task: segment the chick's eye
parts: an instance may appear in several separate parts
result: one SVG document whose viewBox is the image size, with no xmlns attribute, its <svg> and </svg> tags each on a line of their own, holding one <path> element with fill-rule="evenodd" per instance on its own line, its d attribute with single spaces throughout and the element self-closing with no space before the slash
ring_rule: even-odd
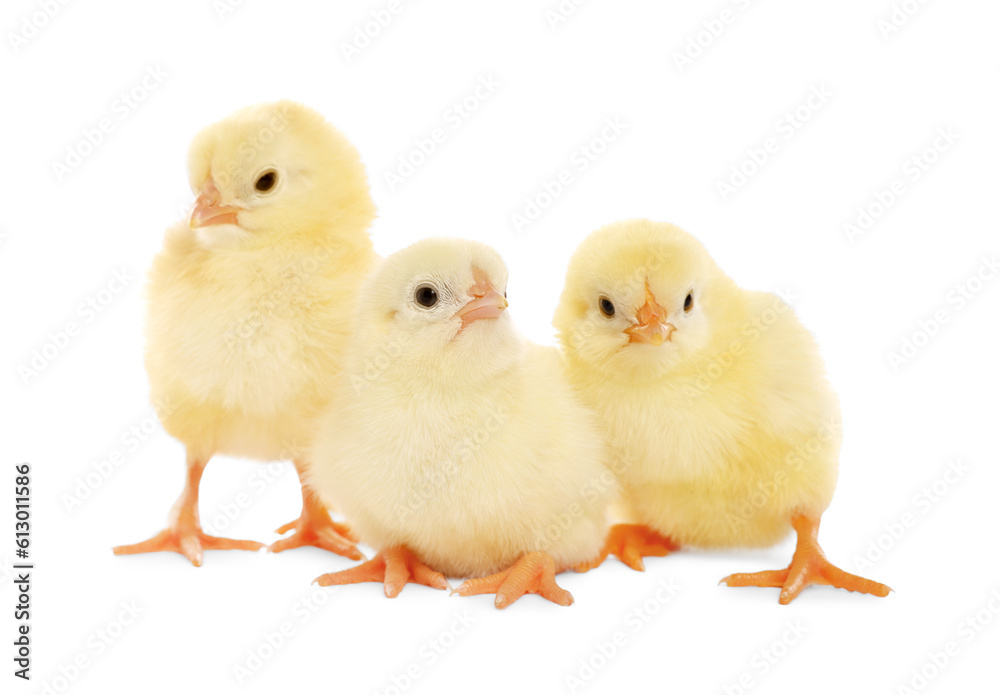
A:
<svg viewBox="0 0 1000 695">
<path fill-rule="evenodd" d="M 685 299 L 684 304 L 684 308 L 683 306 L 685 312 L 690 312 L 693 307 L 693 293 L 688 293 Z"/>
<path fill-rule="evenodd" d="M 437 304 L 439 298 L 436 289 L 430 285 L 421 285 L 415 292 L 414 298 L 418 304 L 426 308 L 430 308 Z"/>
<path fill-rule="evenodd" d="M 268 171 L 263 174 L 256 180 L 255 185 L 256 190 L 260 192 L 267 192 L 273 189 L 277 180 L 277 174 L 273 171 Z"/>
<path fill-rule="evenodd" d="M 603 296 L 599 298 L 599 308 L 601 312 L 606 318 L 612 318 L 615 314 L 615 307 L 612 301 L 606 297 Z"/>
</svg>

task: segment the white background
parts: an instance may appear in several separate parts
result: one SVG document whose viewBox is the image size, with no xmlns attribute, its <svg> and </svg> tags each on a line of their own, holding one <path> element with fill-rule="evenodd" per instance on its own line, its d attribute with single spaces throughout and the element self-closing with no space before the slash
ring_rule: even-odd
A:
<svg viewBox="0 0 1000 695">
<path fill-rule="evenodd" d="M 546 15 L 558 2 L 409 1 L 350 62 L 342 49 L 388 0 L 334 3 L 248 0 L 221 14 L 218 3 L 69 2 L 47 19 L 36 1 L 8 0 L 3 9 L 0 276 L 3 282 L 1 560 L 13 554 L 13 464 L 34 464 L 33 681 L 27 685 L 11 676 L 14 590 L 6 580 L 0 589 L 0 680 L 3 693 L 352 692 L 402 692 L 904 692 L 966 692 L 996 685 L 984 679 L 1000 644 L 997 550 L 997 327 L 1000 279 L 976 280 L 983 258 L 1000 251 L 996 220 L 1000 55 L 995 2 L 906 2 L 908 20 L 888 31 L 892 1 L 585 2 L 556 26 Z M 383 254 L 431 233 L 477 238 L 496 246 L 509 264 L 511 313 L 530 338 L 552 342 L 550 323 L 569 254 L 586 234 L 606 222 L 637 216 L 673 221 L 700 237 L 724 269 L 747 288 L 792 291 L 797 312 L 819 341 L 844 409 L 845 437 L 840 484 L 819 536 L 830 558 L 852 572 L 869 552 L 876 558 L 863 573 L 896 589 L 884 600 L 814 586 L 787 608 L 777 605 L 778 589 L 729 589 L 715 584 L 725 574 L 786 566 L 794 540 L 761 552 L 677 553 L 636 574 L 614 560 L 592 573 L 559 577 L 577 603 L 565 609 L 529 596 L 500 613 L 489 596 L 463 599 L 415 585 L 389 601 L 375 583 L 325 591 L 309 585 L 315 576 L 353 563 L 315 548 L 275 555 L 209 551 L 200 570 L 176 554 L 114 558 L 111 546 L 144 539 L 160 528 L 183 483 L 183 449 L 154 423 L 142 361 L 142 278 L 167 226 L 183 216 L 192 200 L 185 171 L 186 146 L 195 131 L 241 106 L 284 96 L 318 107 L 355 143 L 367 165 L 379 216 L 371 233 Z M 202 488 L 202 518 L 218 521 L 241 492 L 251 501 L 224 533 L 271 542 L 274 528 L 298 515 L 298 485 L 289 464 L 274 464 L 274 482 L 261 484 L 262 464 L 220 459 L 210 464 Z M 394 191 L 384 178 L 435 127 L 445 127 L 448 139 Z M 523 231 L 511 221 L 564 168 L 574 181 Z M 850 239 L 844 227 L 898 178 L 905 189 L 863 234 Z M 770 137 L 778 146 L 735 193 L 723 196 L 717 185 Z M 82 329 L 36 376 L 23 377 L 21 368 L 72 320 Z M 287 620 L 294 633 L 242 682 L 235 672 Z M 627 126 L 583 172 L 575 162 L 610 117 Z M 456 129 L 452 109 L 490 75 L 500 86 Z M 68 174 L 54 170 L 104 118 L 110 130 Z M 133 279 L 92 317 L 78 308 L 124 270 Z M 66 503 L 100 461 L 122 457 L 78 505 Z M 909 338 L 922 346 L 897 369 L 888 358 Z M 930 339 L 917 335 L 939 308 L 947 320 Z M 952 640 L 957 651 L 940 670 L 927 660 Z M 948 294 L 970 283 L 981 290 L 961 307 Z M 940 128 L 959 136 L 944 152 L 931 152 Z M 603 661 L 598 648 L 618 631 L 624 644 Z M 135 601 L 139 617 L 118 626 L 122 603 Z M 679 68 L 676 57 L 700 39 L 700 55 Z M 779 645 L 791 622 L 806 632 L 790 646 Z M 473 625 L 452 640 L 455 616 L 465 612 Z M 806 105 L 813 87 L 832 95 L 810 112 Z M 669 601 L 656 599 L 664 579 L 678 587 Z M 134 88 L 143 99 L 130 108 L 120 97 Z M 943 482 L 950 460 L 968 470 Z M 786 114 L 799 108 L 802 123 L 789 131 Z M 982 632 L 959 627 L 978 614 Z M 398 676 L 414 666 L 421 675 L 408 683 Z M 927 158 L 915 181 L 912 157 Z M 434 640 L 450 646 L 431 660 Z M 635 610 L 656 611 L 644 623 Z"/>
</svg>

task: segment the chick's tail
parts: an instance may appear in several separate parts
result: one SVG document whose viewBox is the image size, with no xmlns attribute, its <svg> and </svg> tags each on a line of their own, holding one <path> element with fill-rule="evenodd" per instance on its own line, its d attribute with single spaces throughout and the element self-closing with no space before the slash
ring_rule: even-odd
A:
<svg viewBox="0 0 1000 695">
<path fill-rule="evenodd" d="M 797 534 L 797 545 L 789 568 L 752 573 L 740 573 L 727 576 L 720 581 L 732 587 L 756 586 L 761 587 L 778 587 L 782 589 L 779 598 L 779 604 L 786 605 L 796 598 L 805 587 L 813 584 L 828 585 L 842 589 L 885 597 L 891 590 L 889 586 L 846 572 L 829 562 L 818 542 L 819 519 L 798 515 L 792 522 Z"/>
</svg>

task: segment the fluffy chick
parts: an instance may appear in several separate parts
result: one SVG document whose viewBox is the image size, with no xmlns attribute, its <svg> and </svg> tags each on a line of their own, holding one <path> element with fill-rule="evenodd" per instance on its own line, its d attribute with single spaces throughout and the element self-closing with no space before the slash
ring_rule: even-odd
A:
<svg viewBox="0 0 1000 695">
<path fill-rule="evenodd" d="M 186 446 L 188 471 L 185 489 L 171 512 L 167 529 L 146 542 L 114 548 L 117 554 L 175 550 L 200 566 L 203 549 L 258 549 L 259 543 L 211 537 L 202 532 L 198 516 L 198 487 L 204 467 L 215 453 L 267 461 L 292 458 L 302 479 L 305 470 L 305 426 L 336 394 L 335 384 L 358 286 L 377 260 L 367 231 L 375 215 L 363 165 L 355 148 L 316 111 L 294 102 L 284 101 L 245 108 L 204 129 L 193 139 L 189 154 L 189 184 L 198 198 L 190 220 L 167 230 L 164 245 L 149 271 L 145 361 L 153 400 L 164 428 Z M 333 522 L 319 500 L 303 485 L 303 510 L 299 520 L 279 528 L 279 533 L 295 528 L 296 534 L 271 546 L 274 551 L 311 544 L 357 559 L 362 557 L 343 526 Z"/>
<path fill-rule="evenodd" d="M 309 484 L 348 515 L 361 540 L 380 550 L 375 559 L 349 570 L 318 578 L 320 585 L 383 581 L 387 597 L 395 597 L 408 581 L 446 589 L 445 575 L 475 577 L 456 590 L 461 595 L 496 593 L 496 607 L 503 608 L 525 593 L 536 593 L 563 606 L 573 602 L 570 594 L 556 585 L 553 574 L 598 556 L 606 533 L 606 507 L 616 488 L 614 477 L 603 464 L 604 446 L 592 413 L 579 403 L 566 379 L 559 351 L 530 343 L 519 334 L 506 311 L 507 269 L 496 251 L 480 243 L 452 239 L 425 239 L 387 258 L 368 279 L 359 298 L 357 321 L 341 379 L 353 390 L 350 402 L 336 401 L 321 421 L 312 452 Z"/>
<path fill-rule="evenodd" d="M 598 563 L 611 552 L 636 569 L 642 569 L 642 555 L 664 555 L 679 544 L 707 548 L 758 547 L 776 544 L 794 527 L 800 539 L 789 569 L 725 578 L 729 586 L 781 586 L 780 603 L 788 603 L 810 582 L 886 596 L 889 587 L 846 573 L 827 562 L 816 540 L 820 517 L 831 501 L 836 483 L 841 436 L 839 401 L 831 389 L 814 339 L 783 301 L 773 294 L 742 290 L 721 270 L 695 238 L 671 224 L 632 219 L 602 227 L 583 242 L 570 261 L 564 290 L 554 321 L 578 392 L 599 414 L 608 436 L 613 466 L 622 487 L 626 514 L 639 525 L 615 526 Z"/>
</svg>

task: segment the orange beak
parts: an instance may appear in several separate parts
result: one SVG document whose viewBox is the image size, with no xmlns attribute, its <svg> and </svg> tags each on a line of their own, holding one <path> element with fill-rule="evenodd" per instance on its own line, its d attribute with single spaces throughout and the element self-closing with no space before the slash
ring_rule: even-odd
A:
<svg viewBox="0 0 1000 695">
<path fill-rule="evenodd" d="M 637 323 L 624 330 L 629 336 L 629 342 L 648 343 L 657 347 L 670 340 L 675 326 L 665 320 L 668 311 L 659 305 L 647 284 L 646 289 L 646 300 L 643 306 L 636 312 Z"/>
<path fill-rule="evenodd" d="M 194 229 L 207 226 L 223 224 L 238 224 L 237 207 L 219 205 L 221 198 L 219 191 L 213 181 L 209 179 L 203 186 L 197 199 L 190 221 L 190 228 Z"/>
<path fill-rule="evenodd" d="M 475 284 L 469 288 L 469 295 L 474 298 L 455 313 L 462 321 L 463 329 L 475 321 L 488 318 L 498 318 L 508 306 L 507 300 L 486 277 L 480 270 L 475 272 Z"/>
</svg>

